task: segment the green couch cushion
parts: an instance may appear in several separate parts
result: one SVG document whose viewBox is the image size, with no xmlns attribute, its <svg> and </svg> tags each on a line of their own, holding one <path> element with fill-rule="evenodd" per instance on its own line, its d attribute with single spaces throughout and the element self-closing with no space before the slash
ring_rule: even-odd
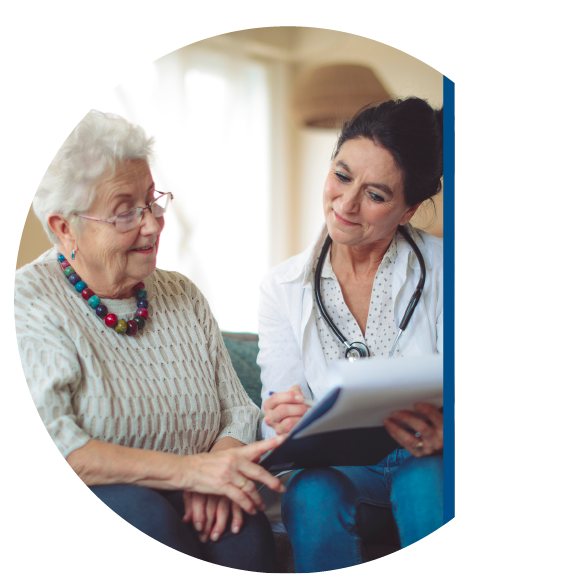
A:
<svg viewBox="0 0 580 580">
<path fill-rule="evenodd" d="M 256 361 L 259 349 L 258 346 L 258 335 L 247 333 L 234 333 L 222 332 L 223 339 L 231 359 L 234 368 L 245 390 L 254 403 L 261 408 L 261 393 L 260 368 Z"/>
</svg>

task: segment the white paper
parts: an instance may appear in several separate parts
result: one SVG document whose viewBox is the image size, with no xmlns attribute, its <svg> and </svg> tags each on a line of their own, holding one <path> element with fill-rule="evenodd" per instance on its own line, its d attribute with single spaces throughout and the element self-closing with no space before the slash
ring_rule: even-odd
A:
<svg viewBox="0 0 580 580">
<path fill-rule="evenodd" d="M 352 363 L 346 360 L 331 363 L 328 368 L 327 377 L 330 388 L 342 387 L 341 393 L 331 409 L 295 436 L 296 439 L 319 433 L 356 428 L 383 426 L 382 420 L 396 410 L 412 410 L 412 405 L 416 402 L 428 402 L 440 407 L 443 403 L 443 358 L 440 354 L 416 357 L 378 358 L 357 361 Z M 316 407 L 315 405 L 293 429 L 297 431 L 301 424 Z"/>
</svg>

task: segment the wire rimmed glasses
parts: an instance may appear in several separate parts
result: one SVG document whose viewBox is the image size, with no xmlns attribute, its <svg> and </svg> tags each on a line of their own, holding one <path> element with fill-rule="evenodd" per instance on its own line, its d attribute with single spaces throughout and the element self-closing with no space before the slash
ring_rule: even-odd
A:
<svg viewBox="0 0 580 580">
<path fill-rule="evenodd" d="M 108 223 L 114 225 L 116 229 L 119 233 L 125 233 L 137 227 L 141 222 L 143 218 L 145 210 L 150 210 L 154 217 L 159 218 L 165 214 L 174 196 L 171 192 L 161 192 L 156 190 L 154 191 L 160 195 L 145 207 L 137 207 L 117 215 L 113 219 L 109 220 L 78 214 L 74 214 L 75 216 L 94 221 L 98 221 Z"/>
</svg>

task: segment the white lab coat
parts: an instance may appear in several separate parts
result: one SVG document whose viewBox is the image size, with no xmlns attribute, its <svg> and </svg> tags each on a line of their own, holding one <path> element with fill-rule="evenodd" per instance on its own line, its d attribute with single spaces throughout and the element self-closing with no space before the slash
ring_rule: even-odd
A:
<svg viewBox="0 0 580 580">
<path fill-rule="evenodd" d="M 316 322 L 313 267 L 328 232 L 325 226 L 317 241 L 304 252 L 271 269 L 265 276 L 260 289 L 259 322 L 259 353 L 257 361 L 261 369 L 262 401 L 268 398 L 270 392 L 287 391 L 292 385 L 299 385 L 305 397 L 318 400 L 327 393 L 326 369 L 327 365 L 317 331 Z M 402 356 L 409 356 L 443 352 L 443 241 L 421 230 L 416 229 L 409 225 L 405 227 L 417 244 L 424 258 L 426 269 L 426 280 L 423 293 L 405 333 L 399 339 L 399 348 Z M 419 280 L 420 268 L 418 260 L 409 244 L 403 238 L 397 238 L 398 248 L 394 269 L 392 290 L 394 299 L 395 321 L 398 326 Z M 274 436 L 275 432 L 262 421 L 262 438 Z"/>
</svg>

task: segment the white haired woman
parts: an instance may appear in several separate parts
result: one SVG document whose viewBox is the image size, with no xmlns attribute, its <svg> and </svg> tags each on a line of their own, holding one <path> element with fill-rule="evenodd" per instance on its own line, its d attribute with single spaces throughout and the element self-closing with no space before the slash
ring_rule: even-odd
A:
<svg viewBox="0 0 580 580">
<path fill-rule="evenodd" d="M 67 138 L 46 173 L 34 199 L 34 209 L 55 247 L 16 272 L 15 305 L 17 336 L 26 379 L 40 415 L 54 442 L 75 472 L 106 505 L 144 533 L 181 552 L 225 566 L 253 571 L 276 572 L 273 539 L 254 480 L 276 491 L 284 491 L 281 482 L 255 463 L 262 453 L 280 444 L 280 440 L 254 442 L 259 411 L 244 391 L 231 364 L 217 324 L 203 295 L 189 279 L 177 273 L 156 270 L 156 258 L 165 212 L 174 195 L 156 191 L 149 166 L 152 143 L 142 129 L 117 116 L 91 111 Z"/>
</svg>

